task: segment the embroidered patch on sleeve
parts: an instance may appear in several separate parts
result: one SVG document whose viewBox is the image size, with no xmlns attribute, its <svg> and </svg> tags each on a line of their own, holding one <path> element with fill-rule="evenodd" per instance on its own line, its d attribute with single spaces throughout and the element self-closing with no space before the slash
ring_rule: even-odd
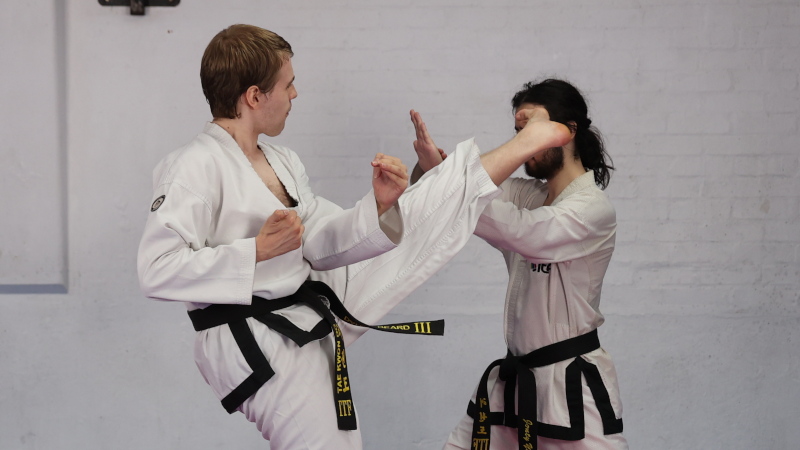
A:
<svg viewBox="0 0 800 450">
<path fill-rule="evenodd" d="M 153 212 L 157 210 L 163 203 L 165 199 L 165 195 L 162 195 L 156 199 L 155 200 L 151 206 L 151 212 Z"/>
</svg>

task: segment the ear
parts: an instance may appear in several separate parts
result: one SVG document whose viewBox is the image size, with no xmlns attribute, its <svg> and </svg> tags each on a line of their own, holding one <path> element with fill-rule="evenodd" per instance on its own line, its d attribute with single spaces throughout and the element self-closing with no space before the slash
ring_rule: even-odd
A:
<svg viewBox="0 0 800 450">
<path fill-rule="evenodd" d="M 566 125 L 570 131 L 570 139 L 562 148 L 565 154 L 565 160 L 570 154 L 574 160 L 580 160 L 580 156 L 575 146 L 575 138 L 577 131 L 577 125 L 575 121 L 570 121 L 566 123 Z"/>
<path fill-rule="evenodd" d="M 244 106 L 250 109 L 254 109 L 258 107 L 259 103 L 262 99 L 259 98 L 260 90 L 257 86 L 253 85 L 248 88 L 242 95 L 241 99 Z"/>
</svg>

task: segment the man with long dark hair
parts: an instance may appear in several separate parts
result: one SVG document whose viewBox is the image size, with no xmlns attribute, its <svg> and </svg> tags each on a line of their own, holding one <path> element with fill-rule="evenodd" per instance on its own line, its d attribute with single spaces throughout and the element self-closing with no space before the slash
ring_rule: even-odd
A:
<svg viewBox="0 0 800 450">
<path fill-rule="evenodd" d="M 566 81 L 550 79 L 537 83 L 528 83 L 512 98 L 516 132 L 528 123 L 521 111 L 545 109 L 551 121 L 562 123 L 570 129 L 571 139 L 564 145 L 539 153 L 525 163 L 525 171 L 533 179 L 511 178 L 502 183 L 503 194 L 489 204 L 480 217 L 475 233 L 503 253 L 509 272 L 504 321 L 507 355 L 489 365 L 480 381 L 466 414 L 450 435 L 445 449 L 493 450 L 498 449 L 627 449 L 627 443 L 622 434 L 621 403 L 615 368 L 608 353 L 600 345 L 596 330 L 604 321 L 599 305 L 602 282 L 615 245 L 616 215 L 608 197 L 601 189 L 608 185 L 612 168 L 598 130 L 591 125 L 585 100 L 578 90 Z M 415 147 L 421 158 L 412 180 L 422 171 L 428 170 L 446 157 L 429 136 L 420 117 L 415 120 L 418 136 Z"/>
</svg>

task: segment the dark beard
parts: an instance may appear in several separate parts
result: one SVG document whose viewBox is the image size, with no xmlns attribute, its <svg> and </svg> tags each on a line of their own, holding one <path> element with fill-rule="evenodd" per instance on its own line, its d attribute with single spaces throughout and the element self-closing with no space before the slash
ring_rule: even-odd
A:
<svg viewBox="0 0 800 450">
<path fill-rule="evenodd" d="M 542 180 L 551 179 L 559 171 L 564 167 L 564 154 L 562 146 L 548 149 L 534 157 L 535 162 L 527 161 L 525 164 L 525 173 L 529 176 Z"/>
</svg>

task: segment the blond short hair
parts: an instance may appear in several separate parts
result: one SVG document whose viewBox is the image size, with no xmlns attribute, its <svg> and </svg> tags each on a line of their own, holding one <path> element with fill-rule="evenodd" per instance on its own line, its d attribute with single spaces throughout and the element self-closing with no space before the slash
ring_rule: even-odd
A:
<svg viewBox="0 0 800 450">
<path fill-rule="evenodd" d="M 256 86 L 263 92 L 271 91 L 276 82 L 279 71 L 285 61 L 293 56 L 291 46 L 282 37 L 271 31 L 251 25 L 236 24 L 222 30 L 209 43 L 202 57 L 200 76 L 203 92 L 210 106 L 211 112 L 214 118 L 236 118 L 241 115 L 236 109 L 238 98 L 252 86 Z"/>
</svg>

